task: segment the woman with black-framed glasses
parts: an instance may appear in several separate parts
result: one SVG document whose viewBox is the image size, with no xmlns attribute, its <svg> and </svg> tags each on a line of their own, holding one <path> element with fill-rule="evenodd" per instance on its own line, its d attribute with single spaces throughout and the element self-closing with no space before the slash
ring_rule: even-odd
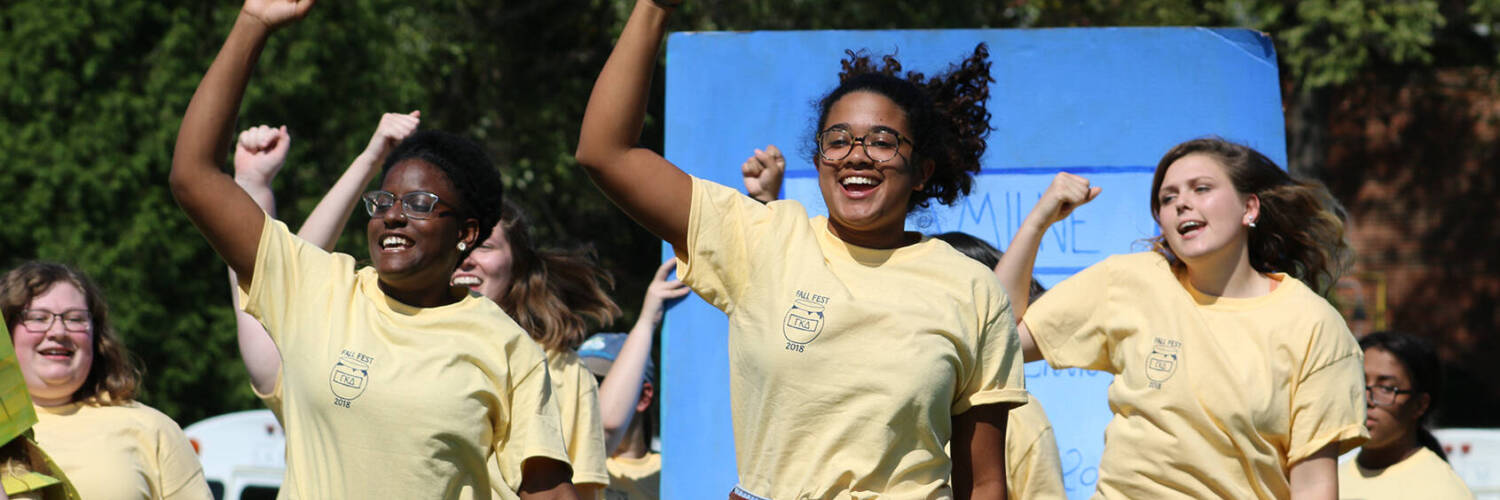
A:
<svg viewBox="0 0 1500 500">
<path fill-rule="evenodd" d="M 170 178 L 173 194 L 188 216 L 238 277 L 243 309 L 264 323 L 282 358 L 282 415 L 288 440 L 283 496 L 306 498 L 489 498 L 491 483 L 503 480 L 489 475 L 485 461 L 497 456 L 506 478 L 517 478 L 520 498 L 575 498 L 542 351 L 495 303 L 450 285 L 450 276 L 464 256 L 486 237 L 498 218 L 503 184 L 482 148 L 471 141 L 439 132 L 415 132 L 384 160 L 380 190 L 392 196 L 374 195 L 366 232 L 372 266 L 356 270 L 352 256 L 329 253 L 291 234 L 284 224 L 269 218 L 218 164 L 252 69 L 271 32 L 303 17 L 312 6 L 309 0 L 247 0 L 220 52 L 198 86 L 180 127 Z"/>
<path fill-rule="evenodd" d="M 950 205 L 970 190 L 988 132 L 989 62 L 985 45 L 937 78 L 904 72 L 892 56 L 880 61 L 851 51 L 837 85 L 818 104 L 813 158 L 828 217 L 810 217 L 799 202 L 788 200 L 763 204 L 728 187 L 693 178 L 653 151 L 636 147 L 657 52 L 672 5 L 665 0 L 638 0 L 623 32 L 597 80 L 584 117 L 576 158 L 603 192 L 644 227 L 674 246 L 682 281 L 729 316 L 730 382 L 739 481 L 732 498 L 1005 498 L 1004 439 L 1008 410 L 1026 400 L 1015 328 L 1002 287 L 991 271 L 939 241 L 904 230 L 908 213 L 933 201 Z"/>
<path fill-rule="evenodd" d="M 1474 495 L 1446 462 L 1446 455 L 1437 439 L 1426 427 L 1429 417 L 1438 407 L 1443 390 L 1443 378 L 1440 361 L 1432 345 L 1426 339 L 1403 333 L 1384 331 L 1367 335 L 1358 342 L 1363 351 L 1367 404 L 1365 424 L 1370 436 L 1355 458 L 1342 464 L 1339 469 L 1340 498 L 1370 500 L 1422 498 L 1435 500 L 1472 499 Z"/>
</svg>

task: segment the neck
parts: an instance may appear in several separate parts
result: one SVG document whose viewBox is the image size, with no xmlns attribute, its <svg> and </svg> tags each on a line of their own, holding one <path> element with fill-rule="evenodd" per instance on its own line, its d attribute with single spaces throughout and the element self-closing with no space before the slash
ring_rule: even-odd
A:
<svg viewBox="0 0 1500 500">
<path fill-rule="evenodd" d="M 383 280 L 379 280 L 378 284 L 382 292 L 391 298 L 409 306 L 427 308 L 443 306 L 457 302 L 463 296 L 453 293 L 455 288 L 445 283 L 440 286 L 423 287 L 414 289 L 399 289 Z"/>
<path fill-rule="evenodd" d="M 867 231 L 861 231 L 845 227 L 833 219 L 829 218 L 828 230 L 836 237 L 845 242 L 860 247 L 875 249 L 894 249 L 913 244 L 920 240 L 919 236 L 907 233 L 904 229 L 904 224 Z"/>
<path fill-rule="evenodd" d="M 1252 298 L 1268 294 L 1273 286 L 1274 280 L 1254 269 L 1249 262 L 1248 247 L 1244 245 L 1237 245 L 1238 252 L 1224 252 L 1220 255 L 1205 256 L 1186 266 L 1188 280 L 1196 290 L 1208 295 L 1233 298 Z"/>
<path fill-rule="evenodd" d="M 642 415 L 638 414 L 633 419 L 614 456 L 618 457 L 634 459 L 644 457 L 650 449 L 646 438 Z"/>
<path fill-rule="evenodd" d="M 71 395 L 69 395 L 58 397 L 50 397 L 39 396 L 33 393 L 30 396 L 32 401 L 35 406 L 44 407 L 58 407 L 73 403 Z"/>
<path fill-rule="evenodd" d="M 1356 459 L 1358 465 L 1367 469 L 1384 469 L 1396 464 L 1416 453 L 1421 447 L 1417 440 L 1415 431 L 1403 436 L 1394 443 L 1388 446 L 1377 448 L 1362 448 Z"/>
</svg>

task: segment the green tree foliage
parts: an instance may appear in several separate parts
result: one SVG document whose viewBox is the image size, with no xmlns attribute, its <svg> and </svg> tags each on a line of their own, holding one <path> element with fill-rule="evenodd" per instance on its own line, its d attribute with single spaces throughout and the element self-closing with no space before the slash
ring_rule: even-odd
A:
<svg viewBox="0 0 1500 500">
<path fill-rule="evenodd" d="M 186 423 L 221 412 L 257 407 L 236 351 L 223 265 L 173 203 L 165 181 L 180 115 L 238 12 L 237 2 L 119 0 L 0 1 L 0 191 L 9 202 L 8 222 L 0 225 L 0 268 L 37 258 L 75 263 L 97 279 L 108 292 L 118 329 L 148 369 L 145 400 Z M 319 3 L 307 19 L 273 36 L 247 94 L 238 125 L 287 124 L 293 136 L 291 155 L 276 184 L 281 217 L 296 226 L 367 141 L 382 112 L 423 110 L 423 127 L 463 133 L 484 143 L 504 172 L 508 195 L 530 209 L 540 241 L 566 245 L 591 241 L 620 280 L 615 294 L 627 311 L 634 310 L 655 264 L 658 242 L 611 206 L 573 164 L 571 156 L 587 94 L 634 1 L 347 0 Z M 1495 60 L 1493 28 L 1500 19 L 1500 1 L 1450 2 L 1427 0 L 1188 1 L 1184 0 L 1014 0 L 985 3 L 968 0 L 828 2 L 819 0 L 691 0 L 674 21 L 677 30 L 1003 28 L 1018 27 L 1157 25 L 1243 26 L 1269 32 L 1276 41 L 1290 88 L 1298 92 L 1349 84 L 1377 67 L 1414 68 L 1445 63 L 1446 54 L 1467 53 L 1457 61 Z M 363 216 L 357 215 L 340 240 L 340 250 L 364 258 Z M 643 143 L 660 145 L 659 108 L 653 108 Z M 1317 144 L 1315 135 L 1293 140 Z"/>
</svg>

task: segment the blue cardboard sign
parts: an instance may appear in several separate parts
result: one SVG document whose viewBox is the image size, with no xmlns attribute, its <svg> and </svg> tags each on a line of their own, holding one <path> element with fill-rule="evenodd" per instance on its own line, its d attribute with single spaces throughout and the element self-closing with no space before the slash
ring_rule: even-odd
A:
<svg viewBox="0 0 1500 500">
<path fill-rule="evenodd" d="M 742 187 L 740 165 L 755 149 L 776 143 L 789 157 L 782 196 L 801 201 L 813 216 L 826 213 L 811 160 L 816 101 L 834 87 L 845 49 L 868 49 L 874 56 L 895 53 L 907 69 L 936 75 L 970 54 L 978 42 L 988 42 L 993 65 L 990 103 L 993 130 L 972 194 L 950 207 L 938 206 L 912 213 L 907 228 L 926 233 L 964 230 L 1003 248 L 1057 171 L 1080 174 L 1104 189 L 1099 198 L 1052 227 L 1044 239 L 1036 266 L 1037 277 L 1048 287 L 1109 255 L 1144 250 L 1140 242 L 1158 232 L 1149 210 L 1149 184 L 1156 162 L 1173 144 L 1213 134 L 1248 144 L 1285 166 L 1284 129 L 1275 54 L 1269 37 L 1249 30 L 1189 28 L 1080 28 L 1076 29 L 998 30 L 675 33 L 668 38 L 666 79 L 666 157 L 692 175 L 733 187 Z M 667 312 L 662 348 L 662 496 L 669 500 L 723 497 L 737 483 L 728 388 L 727 321 L 722 312 L 692 296 Z M 1105 396 L 1111 375 L 1075 369 L 1055 370 L 1039 362 L 1026 365 L 1027 388 L 1037 395 L 1053 424 L 1060 450 L 1064 484 L 1070 499 L 1088 498 L 1096 484 L 1104 430 L 1111 417 Z"/>
</svg>

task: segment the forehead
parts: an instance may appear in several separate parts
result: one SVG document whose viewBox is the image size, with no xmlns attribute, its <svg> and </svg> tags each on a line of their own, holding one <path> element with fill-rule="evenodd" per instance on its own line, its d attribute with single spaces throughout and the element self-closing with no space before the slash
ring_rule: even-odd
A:
<svg viewBox="0 0 1500 500">
<path fill-rule="evenodd" d="M 400 196 L 416 191 L 425 191 L 435 194 L 442 200 L 455 205 L 461 202 L 457 189 L 443 170 L 427 161 L 419 158 L 408 158 L 399 162 L 387 171 L 382 182 L 382 189 Z"/>
<path fill-rule="evenodd" d="M 1163 186 L 1178 184 L 1200 178 L 1207 178 L 1222 181 L 1229 181 L 1227 172 L 1220 162 L 1208 155 L 1195 153 L 1181 157 L 1168 166 L 1162 181 Z"/>
<path fill-rule="evenodd" d="M 1377 347 L 1373 347 L 1364 351 L 1365 370 L 1368 378 L 1367 383 L 1380 379 L 1393 382 L 1406 382 L 1410 380 L 1410 376 L 1406 368 L 1395 355 L 1384 349 Z"/>
<path fill-rule="evenodd" d="M 893 129 L 904 135 L 910 135 L 909 125 L 905 111 L 892 100 L 880 94 L 869 91 L 856 91 L 845 95 L 830 106 L 828 114 L 821 128 L 826 128 L 837 125 L 845 125 L 857 133 L 879 126 Z"/>
<path fill-rule="evenodd" d="M 78 308 L 87 309 L 87 299 L 80 289 L 72 283 L 67 281 L 59 281 L 52 284 L 40 294 L 32 298 L 29 307 L 40 308 L 48 308 L 57 311 Z"/>
</svg>

